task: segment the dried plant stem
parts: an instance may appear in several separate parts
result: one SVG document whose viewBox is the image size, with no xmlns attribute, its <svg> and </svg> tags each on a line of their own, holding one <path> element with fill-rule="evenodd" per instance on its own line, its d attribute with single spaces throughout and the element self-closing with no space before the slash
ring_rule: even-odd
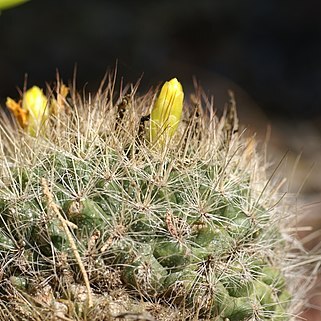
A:
<svg viewBox="0 0 321 321">
<path fill-rule="evenodd" d="M 76 244 L 74 240 L 72 235 L 69 230 L 70 222 L 67 221 L 60 213 L 58 205 L 54 202 L 52 194 L 49 189 L 48 183 L 46 179 L 42 178 L 41 182 L 43 189 L 44 195 L 47 197 L 49 209 L 50 207 L 60 221 L 62 225 L 71 247 L 73 253 L 78 264 L 84 280 L 87 291 L 87 300 L 88 306 L 89 308 L 93 306 L 93 302 L 91 290 L 89 281 L 87 273 L 83 264 L 79 253 L 77 249 Z"/>
</svg>

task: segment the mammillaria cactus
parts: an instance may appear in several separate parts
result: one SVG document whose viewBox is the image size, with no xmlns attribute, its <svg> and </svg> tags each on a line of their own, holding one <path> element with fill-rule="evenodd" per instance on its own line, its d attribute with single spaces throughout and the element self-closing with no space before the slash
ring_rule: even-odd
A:
<svg viewBox="0 0 321 321">
<path fill-rule="evenodd" d="M 136 98 L 136 87 L 129 87 L 116 98 L 113 81 L 108 82 L 106 89 L 82 99 L 74 90 L 69 99 L 66 87 L 58 83 L 56 97 L 52 92 L 45 100 L 40 90 L 32 89 L 37 102 L 41 101 L 42 111 L 37 113 L 27 125 L 17 119 L 25 131 L 20 131 L 3 117 L 1 129 L 0 248 L 1 262 L 1 308 L 10 312 L 11 320 L 49 320 L 49 315 L 74 320 L 112 320 L 116 316 L 125 318 L 127 313 L 140 313 L 147 311 L 159 320 L 179 320 L 192 319 L 241 321 L 250 320 L 289 320 L 293 311 L 288 310 L 293 296 L 282 269 L 286 264 L 285 241 L 279 224 L 284 217 L 273 183 L 268 179 L 262 157 L 257 153 L 255 140 L 239 130 L 233 97 L 222 118 L 217 117 L 211 104 L 197 95 L 189 108 L 183 105 L 183 89 L 176 78 L 164 84 L 156 101 L 154 93 Z M 101 302 L 106 296 L 108 301 L 102 309 Z M 29 90 L 21 100 L 26 101 Z M 9 99 L 9 107 L 15 104 Z"/>
</svg>

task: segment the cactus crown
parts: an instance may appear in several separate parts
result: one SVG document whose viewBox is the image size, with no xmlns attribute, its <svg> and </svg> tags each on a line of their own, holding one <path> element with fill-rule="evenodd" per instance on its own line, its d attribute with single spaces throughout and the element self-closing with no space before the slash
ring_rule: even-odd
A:
<svg viewBox="0 0 321 321">
<path fill-rule="evenodd" d="M 3 117 L 1 129 L 1 156 L 2 164 L 0 196 L 0 253 L 3 263 L 3 274 L 11 281 L 2 285 L 0 290 L 7 295 L 0 306 L 10 305 L 14 316 L 21 317 L 21 306 L 30 320 L 36 320 L 37 313 L 60 313 L 76 318 L 102 318 L 99 294 L 90 301 L 91 310 L 85 309 L 78 292 L 85 274 L 90 283 L 90 291 L 103 292 L 108 296 L 108 307 L 103 316 L 146 310 L 152 304 L 155 317 L 164 320 L 170 319 L 253 320 L 288 320 L 287 310 L 290 297 L 282 269 L 284 258 L 284 241 L 278 226 L 281 215 L 260 158 L 257 153 L 254 139 L 239 131 L 233 96 L 229 107 L 220 119 L 214 114 L 212 103 L 202 99 L 199 90 L 189 109 L 185 108 L 181 122 L 183 91 L 177 80 L 173 79 L 164 85 L 152 109 L 153 94 L 136 97 L 137 86 L 128 87 L 116 97 L 112 79 L 108 82 L 105 90 L 82 99 L 74 90 L 68 98 L 66 88 L 58 83 L 56 95 L 50 93 L 52 113 L 47 123 L 46 131 L 34 137 L 26 132 L 19 132 Z M 58 301 L 63 299 L 71 300 L 78 308 L 67 313 Z M 23 293 L 36 296 L 40 306 L 31 308 Z M 155 148 L 159 141 L 164 148 Z M 117 304 L 117 295 L 123 302 Z M 56 302 L 53 308 L 49 302 Z"/>
</svg>

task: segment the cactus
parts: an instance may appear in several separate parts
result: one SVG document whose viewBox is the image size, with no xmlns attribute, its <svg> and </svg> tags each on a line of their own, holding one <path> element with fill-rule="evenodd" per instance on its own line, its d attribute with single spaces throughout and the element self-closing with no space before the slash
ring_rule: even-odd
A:
<svg viewBox="0 0 321 321">
<path fill-rule="evenodd" d="M 0 248 L 2 276 L 0 291 L 4 294 L 0 307 L 10 306 L 13 319 L 38 320 L 31 311 L 35 310 L 37 317 L 47 308 L 53 313 L 71 317 L 103 320 L 97 310 L 99 306 L 98 291 L 108 294 L 108 314 L 113 315 L 112 305 L 120 314 L 121 306 L 127 311 L 141 313 L 147 303 L 154 306 L 154 317 L 165 320 L 164 314 L 155 311 L 162 306 L 169 319 L 198 319 L 240 321 L 251 320 L 289 320 L 292 312 L 287 309 L 293 297 L 283 272 L 285 240 L 279 226 L 283 216 L 274 194 L 273 185 L 268 179 L 263 161 L 256 150 L 254 139 L 238 131 L 238 124 L 233 98 L 230 106 L 220 119 L 214 114 L 210 103 L 196 99 L 189 109 L 185 105 L 182 120 L 183 92 L 180 83 L 176 79 L 166 82 L 154 104 L 152 94 L 135 98 L 136 87 L 128 94 L 122 92 L 116 102 L 113 81 L 109 82 L 104 92 L 82 99 L 74 92 L 68 98 L 66 88 L 60 85 L 55 99 L 53 93 L 40 103 L 44 116 L 26 125 L 17 119 L 24 131 L 20 131 L 2 116 L 1 139 L 1 154 L 2 166 L 0 196 Z M 83 286 L 84 279 L 87 287 L 84 291 L 88 310 L 73 288 Z M 62 307 L 64 300 L 73 300 L 74 309 L 68 314 Z M 122 305 L 117 303 L 116 291 L 121 291 Z M 48 116 L 49 106 L 55 106 L 56 112 Z M 39 130 L 39 123 L 47 129 Z M 37 297 L 36 305 L 31 297 Z"/>
</svg>

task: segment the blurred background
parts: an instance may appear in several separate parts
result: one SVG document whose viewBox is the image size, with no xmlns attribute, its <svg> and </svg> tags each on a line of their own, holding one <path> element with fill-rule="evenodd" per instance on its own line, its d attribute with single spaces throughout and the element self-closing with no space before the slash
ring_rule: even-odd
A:
<svg viewBox="0 0 321 321">
<path fill-rule="evenodd" d="M 316 239 L 306 247 L 312 250 L 316 250 L 321 222 L 321 119 L 321 1 L 268 0 L 264 1 L 246 0 L 184 0 L 134 1 L 130 0 L 98 1 L 71 0 L 39 1 L 33 0 L 25 4 L 3 12 L 0 16 L 0 103 L 3 107 L 7 96 L 18 97 L 17 87 L 23 88 L 25 75 L 28 74 L 28 86 L 37 85 L 42 87 L 54 80 L 57 68 L 65 82 L 72 80 L 74 69 L 77 64 L 77 85 L 81 90 L 85 85 L 88 90 L 96 90 L 106 70 L 112 70 L 117 63 L 119 80 L 122 76 L 125 82 L 135 82 L 143 75 L 139 91 L 143 93 L 171 77 L 176 77 L 183 83 L 187 99 L 193 88 L 193 76 L 198 80 L 206 93 L 213 96 L 217 108 L 221 110 L 228 98 L 227 90 L 231 88 L 235 92 L 241 123 L 249 127 L 251 132 L 257 132 L 262 139 L 269 135 L 272 162 L 277 163 L 286 154 L 285 159 L 280 169 L 288 179 L 287 190 L 295 196 L 300 192 L 298 203 L 299 210 L 305 217 L 301 224 L 310 223 Z M 310 320 L 321 320 L 319 299 L 315 293 L 309 312 Z"/>
</svg>

